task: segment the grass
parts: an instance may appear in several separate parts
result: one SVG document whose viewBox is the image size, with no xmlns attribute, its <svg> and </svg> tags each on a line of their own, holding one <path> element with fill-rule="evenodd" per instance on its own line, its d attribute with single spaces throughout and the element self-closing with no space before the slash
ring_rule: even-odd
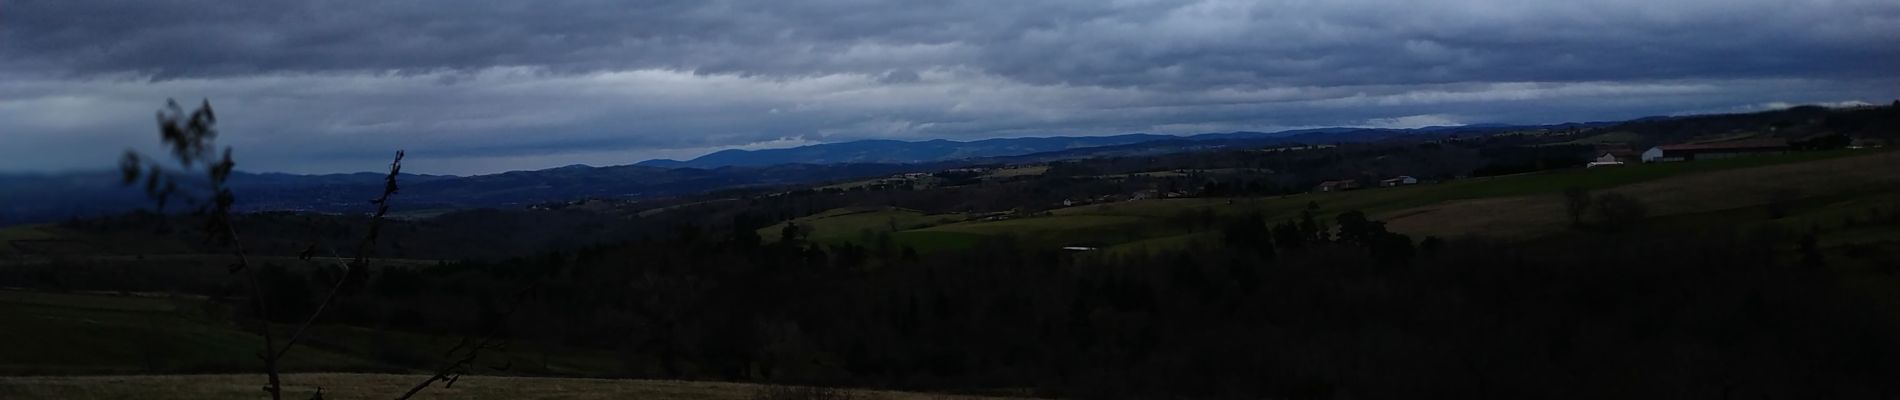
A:
<svg viewBox="0 0 1900 400">
<path fill-rule="evenodd" d="M 211 315 L 202 300 L 166 297 L 0 291 L 0 375 L 0 381 L 0 399 L 256 399 L 264 379 L 261 374 L 175 375 L 257 370 L 261 365 L 254 354 L 262 348 L 261 339 Z M 758 385 L 671 381 L 503 377 L 470 377 L 450 389 L 432 388 L 422 398 L 510 399 L 521 398 L 603 399 L 612 398 L 743 399 L 762 388 Z M 355 371 L 394 372 L 413 371 L 379 361 L 393 349 L 412 353 L 405 356 L 432 361 L 447 341 L 426 335 L 344 326 L 320 326 L 313 329 L 306 344 L 289 353 L 284 360 L 285 371 Z M 509 373 L 602 376 L 620 371 L 615 360 L 574 349 L 539 350 L 530 343 L 519 343 L 506 352 L 485 356 L 482 365 L 510 365 Z M 286 376 L 289 398 L 305 398 L 316 387 L 324 387 L 326 399 L 389 398 L 424 377 L 415 375 L 324 373 L 293 373 Z M 907 393 L 852 391 L 883 399 L 933 398 Z M 76 376 L 94 374 L 152 374 L 129 376 Z"/>
<path fill-rule="evenodd" d="M 4 241 L 9 242 L 15 240 L 37 240 L 54 239 L 60 236 L 46 230 L 51 226 L 45 225 L 19 225 L 2 228 L 0 228 L 0 241 Z"/>
<path fill-rule="evenodd" d="M 179 312 L 187 310 L 203 300 L 192 298 L 178 298 L 159 295 L 119 295 L 56 293 L 14 290 L 0 290 L 0 305 L 50 306 L 82 309 L 112 311 L 163 312 Z"/>
<path fill-rule="evenodd" d="M 900 246 L 907 246 L 921 253 L 926 254 L 936 252 L 973 248 L 984 239 L 986 235 L 957 232 L 919 230 L 897 232 L 893 234 L 893 241 Z"/>
<path fill-rule="evenodd" d="M 996 221 L 969 222 L 943 225 L 905 233 L 952 234 L 971 235 L 972 239 L 964 242 L 973 244 L 980 240 L 973 239 L 988 236 L 1012 236 L 1032 246 L 1080 246 L 1099 247 L 1142 239 L 1152 234 L 1168 232 L 1165 227 L 1150 226 L 1145 228 L 1141 225 L 1149 219 L 1132 216 L 1093 215 L 1068 215 L 1021 218 Z"/>
<path fill-rule="evenodd" d="M 1683 227 L 1723 224 L 1734 224 L 1746 228 L 1773 226 L 1793 232 L 1805 232 L 1815 228 L 1828 231 L 1827 235 L 1839 238 L 1836 244 L 1862 243 L 1874 238 L 1860 235 L 1885 236 L 1879 229 L 1870 231 L 1845 225 L 1848 219 L 1869 220 L 1869 209 L 1878 209 L 1889 214 L 1900 207 L 1900 187 L 1872 187 L 1864 191 L 1806 198 L 1790 203 L 1785 216 L 1774 218 L 1769 205 L 1760 205 L 1675 215 L 1654 219 L 1652 223 Z"/>
<path fill-rule="evenodd" d="M 0 330 L 0 374 L 61 374 L 222 372 L 255 370 L 260 364 L 254 354 L 263 347 L 260 338 L 233 325 L 223 311 L 197 298 L 32 292 L 7 290 L 0 293 Z M 291 371 L 402 371 L 436 362 L 441 350 L 452 345 L 453 338 L 386 330 L 322 324 L 311 329 L 308 340 L 287 355 L 285 369 Z M 485 362 L 510 366 L 515 373 L 575 376 L 602 376 L 617 373 L 623 365 L 601 353 L 524 342 L 485 357 Z"/>
<path fill-rule="evenodd" d="M 1149 251 L 1184 248 L 1197 241 L 1214 240 L 1218 239 L 1218 235 L 1210 232 L 1199 232 L 1170 236 L 1166 236 L 1129 242 L 1101 249 L 1103 253 L 1113 255 L 1134 254 Z"/>
<path fill-rule="evenodd" d="M 1746 163 L 1708 163 L 1717 166 L 1732 166 L 1726 169 L 1697 168 L 1694 173 L 1683 173 L 1621 185 L 1593 188 L 1626 194 L 1647 203 L 1650 216 L 1667 217 L 1732 210 L 1756 209 L 1755 214 L 1766 216 L 1765 206 L 1775 202 L 1776 192 L 1792 192 L 1799 201 L 1849 201 L 1868 196 L 1881 196 L 1900 191 L 1900 171 L 1890 167 L 1900 163 L 1900 153 L 1885 152 L 1856 157 L 1795 157 L 1810 161 L 1794 163 L 1761 163 L 1768 160 L 1750 160 Z M 1459 200 L 1402 209 L 1372 209 L 1375 218 L 1385 219 L 1394 231 L 1413 234 L 1446 236 L 1475 235 L 1498 237 L 1532 237 L 1564 229 L 1568 224 L 1561 197 L 1554 192 L 1539 191 L 1521 195 Z M 1710 224 L 1729 224 L 1730 220 L 1709 220 Z M 1760 219 L 1759 215 L 1744 219 Z"/>
<path fill-rule="evenodd" d="M 925 229 L 931 231 L 956 232 L 993 235 L 1002 234 L 1018 234 L 1041 231 L 1062 231 L 1086 228 L 1095 228 L 1140 222 L 1140 218 L 1128 216 L 1092 215 L 1075 215 L 1073 216 L 1058 216 L 1038 217 L 952 224 L 933 227 Z"/>
<path fill-rule="evenodd" d="M 23 254 L 19 248 L 15 246 L 14 242 L 35 242 L 67 239 L 68 235 L 64 235 L 57 232 L 54 227 L 47 225 L 20 225 L 0 228 L 0 256 Z"/>
<path fill-rule="evenodd" d="M 232 371 L 254 371 L 261 366 L 255 355 L 262 339 L 211 316 L 202 300 L 168 297 L 0 291 L 0 375 L 0 387 L 0 399 L 261 399 L 262 374 L 228 374 Z M 391 398 L 425 377 L 418 375 L 389 374 L 407 371 L 375 360 L 378 349 L 397 348 L 416 352 L 415 357 L 434 357 L 444 341 L 425 335 L 343 326 L 319 326 L 312 331 L 309 342 L 288 354 L 284 361 L 285 376 L 287 398 L 304 398 L 321 386 L 327 399 Z M 568 399 L 747 399 L 764 392 L 767 386 L 740 383 L 487 376 L 470 376 L 450 388 L 432 387 L 417 398 L 497 399 L 551 398 Z M 587 375 L 604 375 L 616 372 L 616 361 L 570 349 L 555 351 L 551 358 L 522 342 L 506 353 L 484 356 L 484 364 L 510 364 L 509 373 Z M 855 398 L 886 399 L 927 399 L 950 398 L 940 395 L 846 389 Z M 374 374 L 316 372 L 320 371 L 382 371 Z M 85 376 L 94 374 L 141 374 L 145 375 Z"/>
<path fill-rule="evenodd" d="M 0 343 L 0 374 L 77 374 L 244 370 L 258 367 L 256 353 L 262 347 L 260 338 L 226 323 L 207 318 L 195 302 L 180 302 L 175 299 L 9 293 L 0 303 Z M 387 366 L 365 359 L 324 350 L 307 348 L 290 353 L 284 361 L 287 370 L 390 370 Z"/>
<path fill-rule="evenodd" d="M 430 366 L 439 361 L 443 351 L 451 347 L 459 340 L 460 336 L 437 336 L 417 333 L 338 325 L 324 325 L 312 328 L 308 347 L 366 358 L 387 364 L 398 364 L 412 368 Z M 508 366 L 508 373 L 517 374 L 581 377 L 602 377 L 615 375 L 624 370 L 625 365 L 611 357 L 609 352 L 570 348 L 529 341 L 513 341 L 506 351 L 485 353 L 479 364 L 486 366 Z"/>
<path fill-rule="evenodd" d="M 568 399 L 572 400 L 613 399 L 744 400 L 767 391 L 769 387 L 755 384 L 681 381 L 469 376 L 448 388 L 437 385 L 420 393 L 416 399 Z M 197 400 L 256 399 L 264 397 L 259 389 L 265 379 L 260 373 L 219 375 L 97 376 L 75 377 L 0 377 L 0 399 L 100 399 Z M 285 375 L 285 398 L 303 399 L 321 387 L 325 399 L 392 399 L 426 377 L 416 375 L 315 373 Z M 867 390 L 844 390 L 854 398 L 900 400 L 949 399 L 977 399 L 973 397 Z"/>
</svg>

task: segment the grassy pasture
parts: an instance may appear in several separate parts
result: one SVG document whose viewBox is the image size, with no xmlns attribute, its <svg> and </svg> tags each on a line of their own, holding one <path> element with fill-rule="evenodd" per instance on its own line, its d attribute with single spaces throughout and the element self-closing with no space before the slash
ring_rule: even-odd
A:
<svg viewBox="0 0 1900 400">
<path fill-rule="evenodd" d="M 0 291 L 0 352 L 0 376 L 0 392 L 0 399 L 257 399 L 265 377 L 258 373 L 229 374 L 233 371 L 254 371 L 261 366 L 255 355 L 262 345 L 258 337 L 209 315 L 202 300 L 186 298 Z M 286 375 L 287 398 L 303 398 L 320 386 L 328 399 L 390 398 L 422 379 L 417 369 L 398 367 L 381 360 L 393 356 L 430 359 L 453 341 L 422 335 L 355 327 L 320 326 L 311 332 L 310 340 L 287 355 L 284 364 Z M 470 376 L 451 388 L 433 387 L 417 398 L 500 399 L 609 399 L 632 398 L 673 399 L 746 399 L 763 387 L 738 383 L 489 376 Z M 486 355 L 482 365 L 510 365 L 509 373 L 541 375 L 599 376 L 619 371 L 616 360 L 572 349 L 543 351 L 528 343 L 517 343 L 506 352 Z M 911 393 L 852 390 L 853 395 L 884 399 L 933 399 L 954 397 Z M 321 371 L 377 372 L 372 374 L 316 372 Z M 98 377 L 94 374 L 142 374 Z M 393 349 L 412 353 L 404 355 L 390 354 Z"/>
<path fill-rule="evenodd" d="M 893 234 L 893 240 L 896 244 L 909 247 L 921 253 L 927 253 L 951 250 L 965 249 L 973 247 L 982 241 L 987 235 L 957 232 L 922 230 L 900 231 Z"/>
<path fill-rule="evenodd" d="M 1579 169 L 1458 180 L 1446 183 L 1269 197 L 1156 199 L 1088 205 L 1052 210 L 1049 216 L 996 221 L 976 221 L 933 227 L 924 231 L 955 232 L 982 235 L 1015 235 L 1046 244 L 1081 243 L 1124 246 L 1111 250 L 1156 249 L 1188 242 L 1183 232 L 1157 228 L 1176 216 L 1208 212 L 1224 216 L 1259 214 L 1274 222 L 1294 218 L 1311 203 L 1319 204 L 1322 220 L 1347 210 L 1360 210 L 1390 222 L 1394 231 L 1416 235 L 1456 236 L 1478 232 L 1498 236 L 1540 235 L 1565 228 L 1560 192 L 1569 187 L 1628 192 L 1651 204 L 1653 215 L 1670 215 L 1763 205 L 1775 188 L 1793 188 L 1806 198 L 1836 193 L 1866 193 L 1900 177 L 1892 165 L 1900 165 L 1900 152 L 1842 150 L 1676 163 L 1631 165 L 1613 168 Z"/>
<path fill-rule="evenodd" d="M 1105 254 L 1113 255 L 1128 254 L 1157 250 L 1181 248 L 1186 247 L 1197 241 L 1219 240 L 1218 234 L 1209 232 L 1202 232 L 1152 238 L 1123 243 L 1102 249 Z"/>
<path fill-rule="evenodd" d="M 1145 218 L 1130 216 L 1096 215 L 1032 217 L 995 221 L 970 222 L 944 225 L 923 229 L 917 232 L 939 232 L 989 236 L 1010 235 L 1032 245 L 1053 246 L 1078 245 L 1096 247 L 1142 239 L 1149 235 L 1164 231 L 1153 227 L 1142 229 L 1140 224 Z"/>
<path fill-rule="evenodd" d="M 157 312 L 178 312 L 187 311 L 195 306 L 201 299 L 186 297 L 174 297 L 161 294 L 123 295 L 39 292 L 19 290 L 0 290 L 0 305 L 46 306 L 109 311 Z"/>
<path fill-rule="evenodd" d="M 1729 163 L 1734 168 L 1720 169 L 1696 168 L 1694 173 L 1682 173 L 1616 186 L 1581 186 L 1627 194 L 1647 203 L 1652 218 L 1761 207 L 1774 202 L 1778 192 L 1788 192 L 1800 201 L 1851 201 L 1868 196 L 1884 196 L 1900 190 L 1900 170 L 1891 166 L 1900 165 L 1900 153 L 1882 152 L 1856 157 L 1832 158 L 1796 157 L 1809 161 L 1789 164 L 1759 163 L 1766 160 L 1753 160 L 1749 163 Z M 1394 231 L 1418 235 L 1454 236 L 1472 234 L 1500 237 L 1532 236 L 1564 229 L 1568 225 L 1559 188 L 1516 195 L 1453 201 L 1402 209 L 1384 208 L 1366 208 L 1377 218 L 1386 219 Z M 1634 173 L 1623 172 L 1612 176 L 1653 176 L 1650 172 L 1638 170 Z"/>
<path fill-rule="evenodd" d="M 17 240 L 44 240 L 61 238 L 58 234 L 47 230 L 51 227 L 44 225 L 20 225 L 10 227 L 0 228 L 0 242 L 11 242 Z M 0 249 L 0 252 L 11 251 L 12 247 L 8 246 Z"/>
<path fill-rule="evenodd" d="M 1017 234 L 1041 231 L 1061 231 L 1117 225 L 1141 221 L 1139 217 L 1106 215 L 1077 215 L 1073 216 L 1057 216 L 1025 218 L 952 224 L 928 228 L 924 230 L 983 234 Z"/>
<path fill-rule="evenodd" d="M 0 366 L 0 374 L 190 373 L 244 371 L 260 367 L 255 354 L 262 346 L 261 338 L 232 324 L 226 311 L 197 298 L 138 295 L 79 294 L 0 290 L 0 327 Z M 312 328 L 305 342 L 287 355 L 284 368 L 289 371 L 351 371 L 398 372 L 433 363 L 456 338 L 359 327 L 321 325 Z M 523 342 L 512 345 L 510 351 L 492 353 L 484 359 L 518 373 L 582 376 L 598 376 L 618 372 L 620 366 L 610 357 L 592 352 Z M 279 336 L 287 333 L 288 327 L 276 326 Z"/>
<path fill-rule="evenodd" d="M 69 374 L 228 371 L 257 368 L 256 353 L 262 348 L 261 339 L 226 322 L 208 318 L 202 302 L 171 298 L 0 292 L 0 336 L 0 374 Z M 284 361 L 287 370 L 390 370 L 375 362 L 322 349 L 304 348 L 291 352 Z"/>
</svg>

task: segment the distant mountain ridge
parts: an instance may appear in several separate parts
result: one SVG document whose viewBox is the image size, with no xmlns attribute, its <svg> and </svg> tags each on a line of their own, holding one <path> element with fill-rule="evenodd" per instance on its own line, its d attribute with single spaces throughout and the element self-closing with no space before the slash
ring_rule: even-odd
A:
<svg viewBox="0 0 1900 400">
<path fill-rule="evenodd" d="M 1482 124 L 1462 126 L 1438 126 L 1404 129 L 1332 127 L 1265 132 L 1243 131 L 1186 135 L 1171 135 L 1136 133 L 1107 136 L 1068 136 L 1001 138 L 966 141 L 939 139 L 923 141 L 864 140 L 818 144 L 787 148 L 754 150 L 727 149 L 684 161 L 660 159 L 642 161 L 633 165 L 663 168 L 686 168 L 757 167 L 786 164 L 883 163 L 888 164 L 907 164 L 982 159 L 996 159 L 1047 153 L 1070 153 L 1080 150 L 1103 148 L 1138 148 L 1143 144 L 1169 144 L 1154 146 L 1160 148 L 1184 148 L 1207 147 L 1206 143 L 1195 144 L 1182 142 L 1227 142 L 1234 145 L 1300 141 L 1317 143 L 1354 142 L 1405 134 L 1468 131 L 1493 131 L 1521 127 L 1516 125 Z"/>
<path fill-rule="evenodd" d="M 1001 138 L 970 141 L 956 141 L 941 139 L 924 141 L 864 140 L 820 144 L 778 149 L 748 150 L 735 149 L 723 150 L 685 161 L 659 159 L 643 161 L 635 164 L 640 166 L 678 168 L 755 167 L 785 164 L 890 163 L 903 164 L 1018 155 L 1081 148 L 1120 145 L 1150 141 L 1181 138 L 1176 136 L 1137 133 L 1110 136 Z"/>
<path fill-rule="evenodd" d="M 1235 132 L 1177 136 L 1140 133 L 1097 137 L 1047 137 L 990 139 L 966 142 L 943 140 L 918 141 L 869 140 L 754 151 L 726 150 L 688 161 L 652 160 L 632 165 L 604 166 L 570 165 L 546 169 L 465 176 L 403 174 L 398 210 L 511 207 L 584 198 L 647 198 L 689 194 L 734 187 L 798 184 L 848 178 L 934 170 L 974 164 L 1036 162 L 1094 157 L 1151 154 L 1299 142 L 1318 143 L 1367 142 L 1424 131 L 1350 128 L 1324 128 L 1279 132 Z M 117 170 L 61 173 L 0 173 L 0 226 L 117 213 L 151 206 L 138 188 L 119 186 Z M 384 175 L 370 172 L 311 175 L 236 172 L 228 183 L 238 195 L 240 211 L 289 211 L 357 213 L 369 211 L 367 200 L 377 195 Z"/>
<path fill-rule="evenodd" d="M 1772 126 L 1781 121 L 1817 118 L 1832 112 L 1826 108 L 1808 106 L 1753 113 L 1638 118 L 1633 120 L 1532 125 L 1474 125 L 1401 129 L 1363 128 L 1323 128 L 1270 132 L 1209 133 L 1185 136 L 1135 134 L 1095 137 L 1058 137 L 991 139 L 967 142 L 943 140 L 908 142 L 889 140 L 859 141 L 757 151 L 727 150 L 687 161 L 651 160 L 634 165 L 596 167 L 583 165 L 469 176 L 403 174 L 396 209 L 407 210 L 513 207 L 586 198 L 637 199 L 696 194 L 731 188 L 796 185 L 913 172 L 927 172 L 974 165 L 1019 164 L 1102 157 L 1134 157 L 1171 153 L 1294 145 L 1386 142 L 1409 143 L 1463 135 L 1480 135 L 1527 130 L 1562 131 L 1602 128 L 1632 135 L 1649 144 L 1677 142 L 1702 134 Z M 0 173 L 0 226 L 120 213 L 152 205 L 138 188 L 121 186 L 116 169 L 55 173 Z M 294 211 L 363 214 L 371 209 L 367 200 L 380 193 L 382 174 L 372 172 L 317 175 L 237 172 L 228 182 L 238 197 L 240 211 Z M 1897 141 L 1891 128 L 1897 107 L 1881 107 L 1835 116 L 1857 130 L 1836 132 Z"/>
<path fill-rule="evenodd" d="M 918 141 L 868 140 L 765 150 L 726 150 L 687 161 L 651 160 L 632 165 L 602 166 L 573 165 L 537 170 L 466 176 L 403 174 L 398 210 L 512 207 L 585 198 L 650 198 L 693 194 L 728 188 L 798 184 L 909 172 L 921 172 L 981 164 L 1048 162 L 1068 159 L 1143 155 L 1302 143 L 1311 144 L 1370 142 L 1406 137 L 1422 137 L 1502 131 L 1524 127 L 1502 125 L 1405 129 L 1324 128 L 1271 132 L 1229 132 L 1178 136 L 1140 133 L 1097 137 L 1049 137 L 992 139 L 964 142 L 945 140 Z M 92 172 L 0 174 L 0 226 L 124 212 L 151 205 L 136 188 L 118 186 L 117 171 L 98 170 Z M 316 175 L 237 172 L 230 181 L 241 211 L 294 211 L 359 214 L 370 209 L 366 200 L 377 195 L 383 175 L 371 172 Z"/>
</svg>

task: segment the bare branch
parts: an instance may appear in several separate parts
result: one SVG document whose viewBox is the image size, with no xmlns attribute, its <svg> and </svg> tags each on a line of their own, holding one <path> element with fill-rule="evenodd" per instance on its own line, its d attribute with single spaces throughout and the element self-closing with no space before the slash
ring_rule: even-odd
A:
<svg viewBox="0 0 1900 400">
<path fill-rule="evenodd" d="M 487 350 L 505 350 L 508 343 L 506 339 L 501 338 L 503 328 L 499 325 L 490 328 L 479 337 L 465 336 L 460 339 L 457 344 L 443 354 L 444 360 L 431 376 L 418 383 L 395 400 L 409 399 L 436 382 L 445 382 L 444 387 L 450 387 L 469 371 L 483 352 Z M 501 320 L 506 321 L 519 309 L 526 298 L 538 288 L 539 283 L 535 282 L 523 288 L 514 295 L 507 310 L 501 314 Z M 504 366 L 498 369 L 508 368 Z"/>
<path fill-rule="evenodd" d="M 404 151 L 398 150 L 387 174 L 383 193 L 371 202 L 378 205 L 377 210 L 370 222 L 369 232 L 359 242 L 353 261 L 343 266 L 344 273 L 325 296 L 323 300 L 307 319 L 297 327 L 283 347 L 275 351 L 276 357 L 280 357 L 291 349 L 334 301 L 354 276 L 367 273 L 369 251 L 378 235 L 382 223 L 389 208 L 387 200 L 397 191 L 396 181 L 399 174 Z"/>
</svg>

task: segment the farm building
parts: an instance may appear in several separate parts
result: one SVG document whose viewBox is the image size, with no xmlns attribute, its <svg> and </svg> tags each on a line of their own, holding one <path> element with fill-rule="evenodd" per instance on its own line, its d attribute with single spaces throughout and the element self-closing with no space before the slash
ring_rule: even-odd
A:
<svg viewBox="0 0 1900 400">
<path fill-rule="evenodd" d="M 1637 160 L 1641 155 L 1628 151 L 1608 151 L 1602 153 L 1586 165 L 1586 168 L 1623 165 L 1627 161 Z"/>
<path fill-rule="evenodd" d="M 1653 147 L 1642 154 L 1642 162 L 1662 162 L 1707 160 L 1752 155 L 1786 153 L 1789 149 L 1788 143 L 1781 139 L 1761 139 L 1757 140 L 1743 140 L 1713 143 L 1664 145 Z"/>
<path fill-rule="evenodd" d="M 1383 180 L 1379 183 L 1383 187 L 1392 187 L 1396 186 L 1417 184 L 1419 182 L 1416 178 L 1409 176 L 1400 176 Z"/>
<path fill-rule="evenodd" d="M 1595 162 L 1634 162 L 1640 160 L 1642 153 L 1636 151 L 1625 147 L 1617 146 L 1619 147 L 1599 147 Z"/>
</svg>

